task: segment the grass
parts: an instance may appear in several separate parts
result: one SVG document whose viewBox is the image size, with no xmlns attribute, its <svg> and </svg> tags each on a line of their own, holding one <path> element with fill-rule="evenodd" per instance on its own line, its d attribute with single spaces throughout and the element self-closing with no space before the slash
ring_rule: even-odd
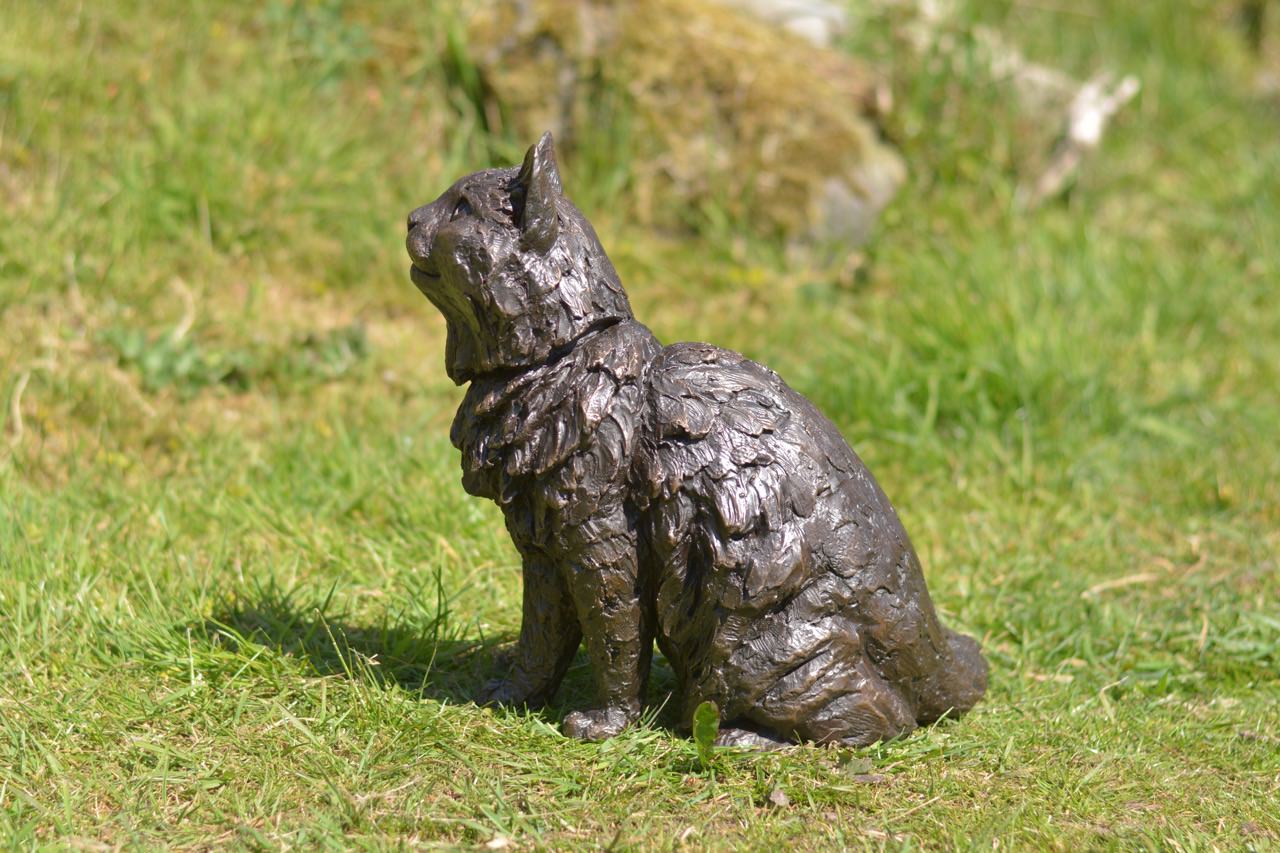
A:
<svg viewBox="0 0 1280 853">
<path fill-rule="evenodd" d="M 661 708 L 624 736 L 597 746 L 563 740 L 558 715 L 584 699 L 589 677 L 580 658 L 556 707 L 532 714 L 478 709 L 466 701 L 518 627 L 519 569 L 496 510 L 464 496 L 446 431 L 460 392 L 443 379 L 441 322 L 406 282 L 402 216 L 463 172 L 517 155 L 521 141 L 489 134 L 470 96 L 455 21 L 431 4 L 72 3 L 19 0 L 0 15 L 0 829 L 5 846 L 654 848 L 801 847 L 1271 848 L 1280 843 L 1280 484 L 1280 105 L 1250 87 L 1256 68 L 1222 3 L 972 3 L 961 22 L 997 26 L 1034 56 L 1084 76 L 1100 65 L 1139 74 L 1145 86 L 1065 200 L 1025 213 L 1013 204 L 1016 182 L 1036 166 L 1038 121 L 964 60 L 903 62 L 885 15 L 863 18 L 850 47 L 895 63 L 895 111 L 887 127 L 913 172 L 859 266 L 800 257 L 731 223 L 662 236 L 628 225 L 625 181 L 581 191 L 641 314 L 665 340 L 708 338 L 770 364 L 834 418 L 899 506 L 948 621 L 979 636 L 994 668 L 989 698 L 967 718 L 857 753 L 811 748 L 773 755 L 718 754 L 704 771 L 693 743 L 670 734 Z"/>
</svg>

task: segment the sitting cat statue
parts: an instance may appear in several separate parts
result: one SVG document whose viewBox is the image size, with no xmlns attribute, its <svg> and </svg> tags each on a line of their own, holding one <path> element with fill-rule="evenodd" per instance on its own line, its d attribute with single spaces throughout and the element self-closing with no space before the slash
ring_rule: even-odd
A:
<svg viewBox="0 0 1280 853">
<path fill-rule="evenodd" d="M 457 384 L 469 384 L 452 426 L 451 441 L 461 451 L 464 489 L 499 504 L 523 564 L 523 621 L 509 671 L 486 686 L 483 701 L 531 705 L 549 700 L 584 640 L 595 683 L 595 705 L 565 717 L 565 734 L 593 741 L 617 735 L 641 713 L 655 640 L 677 677 L 680 719 L 686 728 L 700 702 L 715 702 L 723 720 L 719 742 L 764 748 L 799 741 L 866 745 L 970 709 L 986 691 L 987 666 L 975 641 L 939 624 L 915 553 L 891 503 L 831 422 L 773 372 L 737 353 L 699 342 L 664 346 L 633 315 L 625 292 L 591 225 L 564 195 L 549 133 L 530 149 L 521 167 L 483 170 L 460 179 L 436 200 L 410 213 L 407 239 L 412 281 L 447 319 L 446 372 Z"/>
</svg>

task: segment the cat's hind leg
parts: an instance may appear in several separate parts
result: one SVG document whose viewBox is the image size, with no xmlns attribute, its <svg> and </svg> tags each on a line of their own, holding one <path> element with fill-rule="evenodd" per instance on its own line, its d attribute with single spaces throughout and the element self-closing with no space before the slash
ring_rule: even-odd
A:
<svg viewBox="0 0 1280 853">
<path fill-rule="evenodd" d="M 916 729 L 916 716 L 900 692 L 882 678 L 864 655 L 849 676 L 844 690 L 797 722 L 796 733 L 801 738 L 821 744 L 838 743 L 851 746 L 864 746 L 898 737 Z"/>
<path fill-rule="evenodd" d="M 778 732 L 789 738 L 822 744 L 837 743 L 865 745 L 894 738 L 912 731 L 917 725 L 914 707 L 899 690 L 883 678 L 862 649 L 857 629 L 844 620 L 831 620 L 821 625 L 823 629 L 812 651 L 774 662 L 777 675 L 770 685 L 759 694 L 756 702 L 741 714 L 755 730 Z M 797 634 L 791 641 L 814 641 L 814 635 Z"/>
</svg>

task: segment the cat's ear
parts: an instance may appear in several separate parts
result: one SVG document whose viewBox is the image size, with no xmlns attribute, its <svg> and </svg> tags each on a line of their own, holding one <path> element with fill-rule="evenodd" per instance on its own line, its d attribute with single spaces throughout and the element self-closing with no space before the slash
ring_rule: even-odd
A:
<svg viewBox="0 0 1280 853">
<path fill-rule="evenodd" d="M 562 185 L 555 158 L 554 143 L 551 133 L 546 131 L 537 143 L 528 150 L 513 189 L 523 240 L 532 249 L 545 251 L 553 245 L 559 234 L 558 202 L 562 194 Z"/>
</svg>

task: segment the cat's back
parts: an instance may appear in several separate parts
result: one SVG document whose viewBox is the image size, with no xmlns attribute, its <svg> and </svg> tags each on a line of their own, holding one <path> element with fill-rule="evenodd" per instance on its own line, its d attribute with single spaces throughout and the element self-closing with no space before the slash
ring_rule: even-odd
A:
<svg viewBox="0 0 1280 853">
<path fill-rule="evenodd" d="M 768 609 L 781 597 L 793 595 L 817 567 L 848 577 L 858 572 L 889 573 L 910 546 L 890 502 L 831 421 L 769 369 L 737 353 L 703 343 L 680 343 L 663 348 L 648 369 L 647 446 L 637 463 L 638 486 L 653 507 L 652 522 L 659 547 L 675 549 L 694 535 L 705 555 L 689 554 L 689 571 L 698 571 L 698 559 L 710 560 L 724 576 L 716 594 L 728 608 Z"/>
</svg>

